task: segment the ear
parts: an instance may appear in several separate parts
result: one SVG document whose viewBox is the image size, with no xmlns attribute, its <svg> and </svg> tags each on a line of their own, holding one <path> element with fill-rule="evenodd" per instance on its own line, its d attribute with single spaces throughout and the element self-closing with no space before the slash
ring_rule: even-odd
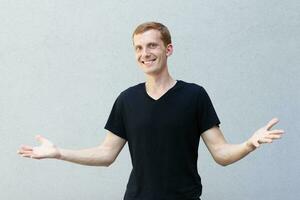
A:
<svg viewBox="0 0 300 200">
<path fill-rule="evenodd" d="M 168 44 L 166 48 L 166 56 L 168 57 L 172 55 L 173 51 L 173 45 L 172 44 Z"/>
</svg>

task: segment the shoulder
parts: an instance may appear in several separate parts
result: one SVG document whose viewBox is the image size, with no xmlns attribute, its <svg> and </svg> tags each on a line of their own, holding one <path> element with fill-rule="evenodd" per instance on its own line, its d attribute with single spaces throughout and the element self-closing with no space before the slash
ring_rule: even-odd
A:
<svg viewBox="0 0 300 200">
<path fill-rule="evenodd" d="M 188 95 L 186 96 L 191 95 L 197 99 L 197 102 L 201 102 L 201 103 L 210 101 L 210 97 L 208 93 L 205 88 L 201 85 L 197 83 L 194 83 L 182 81 L 185 86 L 186 90 L 185 88 L 186 93 L 184 94 Z"/>
<path fill-rule="evenodd" d="M 139 93 L 142 92 L 143 86 L 144 88 L 144 82 L 140 83 L 139 83 L 135 85 L 129 87 L 124 90 L 119 94 L 118 98 L 122 99 L 126 98 L 133 97 Z"/>
<path fill-rule="evenodd" d="M 187 90 L 193 92 L 197 94 L 201 94 L 202 92 L 202 94 L 206 92 L 205 88 L 201 85 L 196 83 L 188 82 L 180 80 L 182 84 L 185 88 Z"/>
</svg>

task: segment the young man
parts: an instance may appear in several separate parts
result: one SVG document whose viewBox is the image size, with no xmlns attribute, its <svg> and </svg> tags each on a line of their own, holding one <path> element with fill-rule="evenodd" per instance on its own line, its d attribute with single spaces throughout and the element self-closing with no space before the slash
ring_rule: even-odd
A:
<svg viewBox="0 0 300 200">
<path fill-rule="evenodd" d="M 22 156 L 37 159 L 54 158 L 85 165 L 100 166 L 108 166 L 112 164 L 127 141 L 128 142 L 133 168 L 131 172 L 124 198 L 126 200 L 186 200 L 199 199 L 202 191 L 201 179 L 197 170 L 198 147 L 200 135 L 214 159 L 218 164 L 225 166 L 238 161 L 264 143 L 270 143 L 282 136 L 284 130 L 270 130 L 279 120 L 274 118 L 265 126 L 257 130 L 248 140 L 240 144 L 228 144 L 219 128 L 220 122 L 209 97 L 204 88 L 196 84 L 173 79 L 168 72 L 168 57 L 172 55 L 173 48 L 169 31 L 163 24 L 155 22 L 148 22 L 138 26 L 133 34 L 133 44 L 137 63 L 146 76 L 146 82 L 140 83 L 121 92 L 115 101 L 105 127 L 108 132 L 102 144 L 96 147 L 82 150 L 69 150 L 56 147 L 52 142 L 41 136 L 37 136 L 40 146 L 34 147 L 22 145 L 19 152 Z"/>
</svg>

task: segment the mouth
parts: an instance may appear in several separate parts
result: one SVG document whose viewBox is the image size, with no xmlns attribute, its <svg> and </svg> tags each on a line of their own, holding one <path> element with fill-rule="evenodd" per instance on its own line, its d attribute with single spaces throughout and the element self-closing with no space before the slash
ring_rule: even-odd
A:
<svg viewBox="0 0 300 200">
<path fill-rule="evenodd" d="M 141 61 L 143 64 L 148 66 L 153 64 L 156 59 L 157 58 L 150 60 L 143 60 Z"/>
</svg>

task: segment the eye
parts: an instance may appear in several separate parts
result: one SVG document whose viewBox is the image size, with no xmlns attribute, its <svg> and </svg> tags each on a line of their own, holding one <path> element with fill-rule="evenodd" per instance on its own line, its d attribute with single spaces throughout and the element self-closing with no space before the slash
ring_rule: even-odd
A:
<svg viewBox="0 0 300 200">
<path fill-rule="evenodd" d="M 140 51 L 141 49 L 141 47 L 140 46 L 136 46 L 135 49 L 136 51 Z"/>
<path fill-rule="evenodd" d="M 149 46 L 150 48 L 154 48 L 158 45 L 154 43 L 150 43 Z"/>
</svg>

